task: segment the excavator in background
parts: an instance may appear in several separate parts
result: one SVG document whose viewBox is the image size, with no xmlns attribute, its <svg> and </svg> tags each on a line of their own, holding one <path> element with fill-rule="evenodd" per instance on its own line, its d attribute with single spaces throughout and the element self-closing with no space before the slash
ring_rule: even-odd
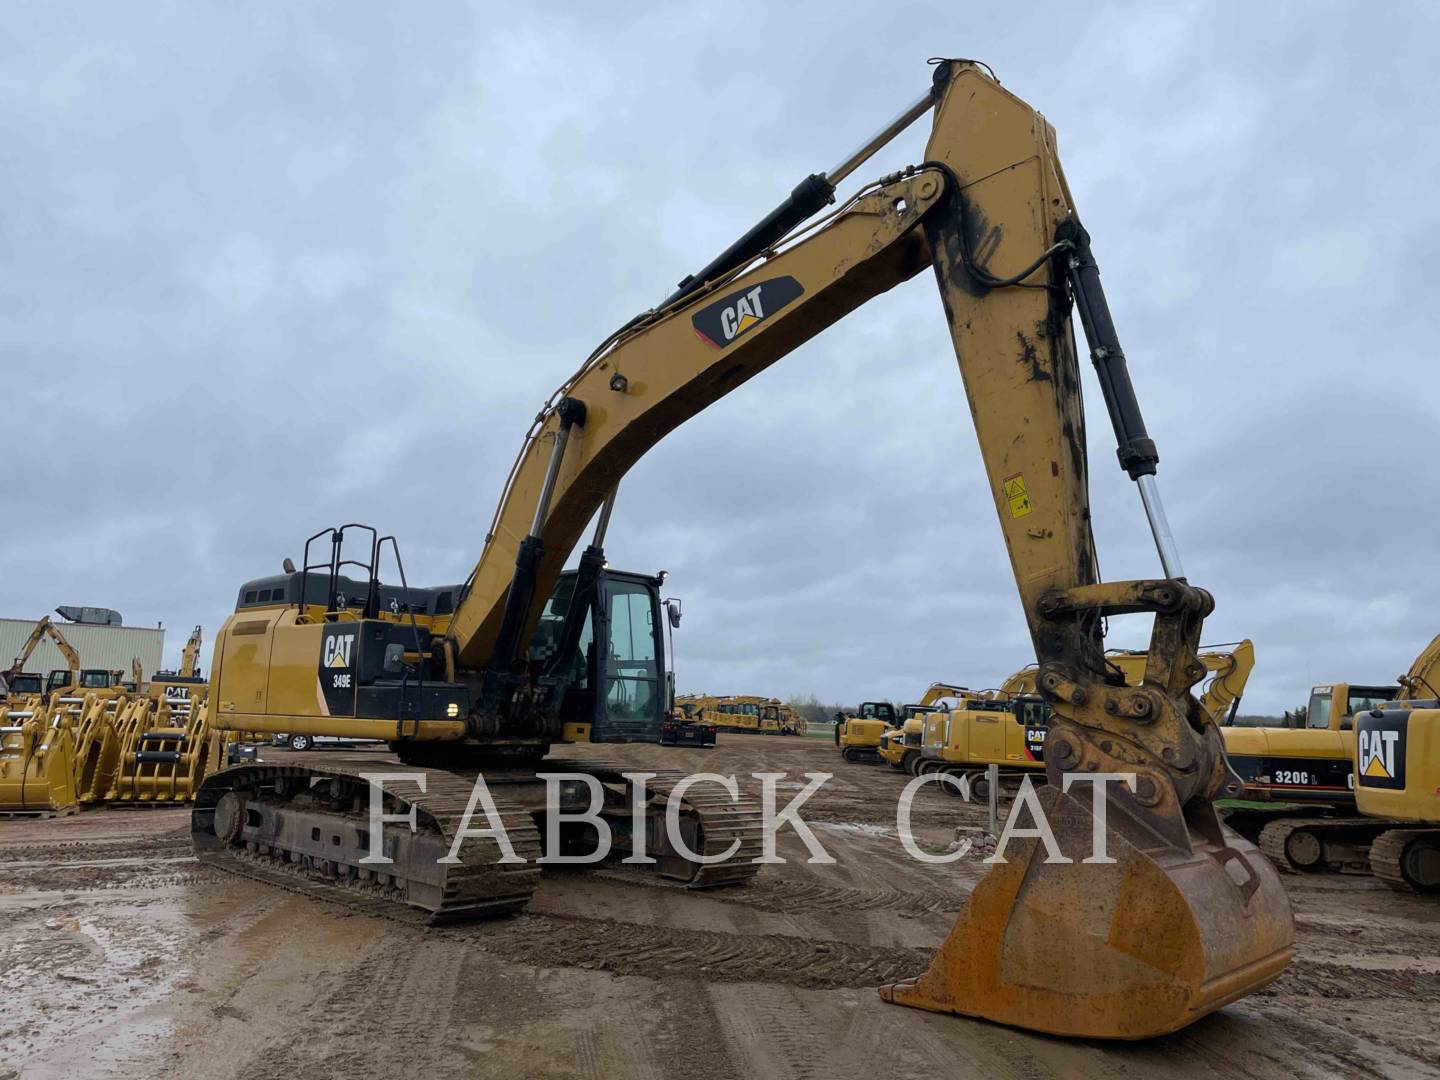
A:
<svg viewBox="0 0 1440 1080">
<path fill-rule="evenodd" d="M 13 698 L 29 695 L 45 696 L 53 692 L 81 685 L 83 677 L 95 682 L 103 676 L 103 685 L 109 686 L 109 672 L 89 671 L 82 674 L 79 655 L 53 623 L 48 614 L 38 620 L 23 646 L 20 653 L 3 675 L 8 697 Z M 39 645 L 48 636 L 60 652 L 67 668 L 51 670 L 42 684 L 38 674 L 24 673 L 23 668 Z"/>
<path fill-rule="evenodd" d="M 58 632 L 52 629 L 50 617 L 46 615 L 38 621 L 23 645 L 21 651 L 9 667 L 0 676 L 0 690 L 4 691 L 5 698 L 14 701 L 31 696 L 41 696 L 44 692 L 44 679 L 37 673 L 27 673 L 23 671 L 24 666 L 47 633 L 53 633 L 58 641 L 63 641 Z M 68 642 L 58 646 L 63 652 L 69 648 Z M 78 654 L 74 659 L 74 668 L 78 671 Z"/>
<path fill-rule="evenodd" d="M 67 667 L 49 670 L 40 693 L 48 700 L 56 695 L 113 690 L 120 686 L 123 672 L 97 668 L 82 668 L 79 654 L 48 616 L 43 616 L 32 633 L 15 665 L 23 665 L 43 637 L 48 636 L 61 654 Z M 24 685 L 33 686 L 33 682 L 25 683 L 22 674 L 15 675 Z M 61 612 L 74 609 L 60 608 Z"/>
<path fill-rule="evenodd" d="M 1400 682 L 1407 698 L 1355 714 L 1356 753 L 1355 790 L 1356 809 L 1371 822 L 1383 825 L 1369 842 L 1368 861 L 1371 873 L 1395 890 L 1440 895 L 1440 696 L 1433 687 L 1440 672 L 1439 636 Z"/>
<path fill-rule="evenodd" d="M 1255 661 L 1253 644 L 1249 638 L 1238 642 L 1201 646 L 1197 657 L 1210 676 L 1203 684 L 1199 697 L 1202 706 L 1218 725 L 1227 726 L 1232 723 Z M 1128 685 L 1140 685 L 1143 680 L 1148 653 L 1144 651 L 1112 649 L 1105 652 L 1107 662 L 1122 675 Z M 1011 675 L 991 697 L 1004 699 L 1037 692 L 1035 665 L 1028 665 Z"/>
<path fill-rule="evenodd" d="M 835 716 L 834 741 L 844 760 L 851 763 L 877 764 L 883 760 L 880 753 L 884 736 L 896 728 L 898 723 L 894 706 L 889 702 L 864 702 L 852 713 L 837 712 Z"/>
<path fill-rule="evenodd" d="M 1255 663 L 1254 645 L 1249 638 L 1238 642 L 1201 646 L 1198 658 L 1209 674 L 1199 693 L 1201 705 L 1217 724 L 1224 728 L 1233 724 L 1246 685 Z M 1109 650 L 1106 655 L 1108 661 L 1121 669 L 1129 685 L 1138 685 L 1142 682 L 1147 656 L 1146 652 L 1129 650 Z"/>
<path fill-rule="evenodd" d="M 967 688 L 954 684 L 937 682 L 930 685 L 918 702 L 903 705 L 897 726 L 882 733 L 878 753 L 880 758 L 893 768 L 909 771 L 919 756 L 924 715 L 947 701 L 960 702 L 973 694 Z"/>
<path fill-rule="evenodd" d="M 176 670 L 161 670 L 154 673 L 150 682 L 151 694 L 172 702 L 188 702 L 194 699 L 202 699 L 206 696 L 208 685 L 200 670 L 199 657 L 203 641 L 203 628 L 197 624 L 191 632 L 182 651 L 180 664 Z"/>
<path fill-rule="evenodd" d="M 1000 781 L 1003 785 L 1028 773 L 1039 779 L 1045 779 L 1044 749 L 1052 710 L 1044 697 L 1033 693 L 1002 697 L 972 697 L 962 702 L 959 708 L 923 714 L 919 757 L 911 760 L 911 769 L 916 776 L 941 771 L 965 780 L 968 786 L 962 790 L 946 784 L 941 789 L 953 795 L 966 790 L 973 799 L 989 798 L 988 766 L 998 765 Z"/>
<path fill-rule="evenodd" d="M 662 302 L 611 333 L 538 413 L 508 478 L 476 567 L 463 587 L 409 588 L 394 539 L 369 529 L 359 552 L 343 545 L 360 527 L 326 528 L 309 539 L 300 571 L 247 585 L 216 641 L 211 681 L 216 723 L 238 730 L 377 736 L 391 742 L 395 759 L 355 769 L 301 758 L 221 769 L 203 784 L 191 822 L 202 861 L 320 895 L 411 908 L 431 922 L 520 911 L 537 883 L 541 825 L 577 842 L 551 814 L 594 806 L 579 773 L 594 779 L 620 855 L 664 814 L 653 800 L 673 796 L 693 853 L 734 853 L 699 867 L 660 834 L 650 849 L 661 870 L 693 886 L 750 880 L 760 848 L 758 806 L 677 789 L 664 773 L 639 790 L 611 764 L 568 757 L 541 759 L 555 742 L 657 741 L 661 646 L 654 579 L 608 571 L 601 545 L 617 482 L 662 437 L 864 303 L 925 270 L 934 273 L 1038 663 L 1037 689 L 1052 709 L 1040 801 L 1066 860 L 1049 860 L 1036 838 L 1019 839 L 978 884 L 924 974 L 881 989 L 885 1001 L 1070 1036 L 1136 1039 L 1173 1031 L 1273 980 L 1289 962 L 1294 921 L 1270 862 L 1221 823 L 1213 802 L 1235 792 L 1216 724 L 1189 690 L 1205 674 L 1196 654 L 1211 595 L 1186 581 L 1159 497 L 1156 446 L 1146 431 L 1091 248 L 1060 167 L 1052 126 L 973 60 L 938 60 L 927 90 L 836 168 L 809 176 L 771 213 Z M 1071 306 L 1080 316 L 1125 471 L 1136 484 L 1164 573 L 1154 580 L 1101 582 L 1091 524 L 1087 449 Z M 923 160 L 861 187 L 825 214 L 839 183 L 925 113 L 934 117 Z M 1143 684 L 1129 687 L 1104 660 L 1103 624 L 1122 613 L 1154 618 Z M 521 862 L 502 862 L 497 837 L 455 834 L 480 776 Z M 364 809 L 375 794 L 397 817 L 371 838 Z M 597 510 L 596 534 L 574 571 L 561 568 Z M 389 550 L 399 585 L 381 585 L 380 552 Z M 537 769 L 562 778 L 557 799 L 546 799 Z M 380 868 L 364 861 L 373 839 L 393 860 Z M 1098 832 L 1112 861 L 1086 863 Z M 1133 773 L 1133 786 L 1102 782 L 1100 776 Z"/>
<path fill-rule="evenodd" d="M 1440 677 L 1440 639 L 1439 635 L 1419 653 L 1407 672 L 1390 685 L 1335 683 L 1312 687 L 1302 728 L 1230 727 L 1223 731 L 1229 761 L 1244 784 L 1243 801 L 1226 812 L 1226 823 L 1251 839 L 1282 869 L 1295 872 L 1371 873 L 1372 846 L 1378 837 L 1405 820 L 1371 816 L 1359 803 L 1357 759 L 1364 757 L 1366 766 L 1379 768 L 1375 755 L 1362 755 L 1357 738 L 1357 719 L 1363 716 L 1411 711 L 1414 702 L 1427 700 Z M 1393 796 L 1371 794 L 1369 803 L 1382 806 Z"/>
<path fill-rule="evenodd" d="M 202 626 L 197 624 L 191 632 L 183 649 L 181 662 L 177 675 L 182 679 L 188 680 L 200 677 L 199 662 L 199 655 L 203 640 L 203 631 Z"/>
<path fill-rule="evenodd" d="M 905 721 L 903 732 L 888 732 L 888 744 L 908 744 L 909 752 L 882 748 L 882 758 L 914 775 L 939 771 L 966 778 L 973 798 L 988 798 L 988 765 L 999 765 L 1002 784 L 1028 774 L 1043 781 L 1045 771 L 1043 749 L 1050 721 L 1050 709 L 1036 689 L 1036 668 L 1028 665 L 1011 675 L 997 690 L 975 693 L 955 686 L 956 705 L 939 711 L 918 710 Z M 1211 675 L 1200 696 L 1201 707 L 1220 725 L 1232 718 L 1254 664 L 1254 646 L 1248 639 L 1228 645 L 1202 646 L 1197 659 Z M 1142 685 L 1148 653 L 1132 650 L 1107 650 L 1105 662 L 1131 686 Z M 957 790 L 948 784 L 942 789 L 952 794 Z"/>
</svg>

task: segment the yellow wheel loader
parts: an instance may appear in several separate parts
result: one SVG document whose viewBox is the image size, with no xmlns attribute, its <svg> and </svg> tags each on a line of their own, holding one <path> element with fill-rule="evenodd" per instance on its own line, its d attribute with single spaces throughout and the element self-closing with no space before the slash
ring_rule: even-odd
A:
<svg viewBox="0 0 1440 1080">
<path fill-rule="evenodd" d="M 600 543 L 614 490 L 628 469 L 664 435 L 873 298 L 924 271 L 934 275 L 977 432 L 982 460 L 1037 656 L 1037 690 L 1052 710 L 1040 799 L 1066 861 L 1047 860 L 1038 839 L 1020 839 L 978 885 L 926 971 L 880 991 L 886 1001 L 1071 1036 L 1137 1039 L 1173 1031 L 1273 980 L 1290 960 L 1293 918 L 1273 865 L 1220 822 L 1213 801 L 1236 791 L 1215 723 L 1189 690 L 1205 675 L 1196 653 L 1212 596 L 1186 581 L 1159 497 L 1156 446 L 1146 431 L 1090 245 L 1062 172 L 1051 125 L 973 61 L 939 60 L 925 92 L 833 169 L 808 177 L 773 211 L 653 309 L 625 321 L 553 394 L 526 435 L 473 573 L 462 588 L 410 589 L 392 539 L 372 532 L 356 557 L 342 554 L 347 528 L 317 532 L 297 573 L 248 584 L 216 641 L 211 684 L 214 723 L 229 729 L 385 738 L 395 757 L 359 771 L 309 758 L 219 770 L 203 783 L 192 821 L 201 860 L 264 879 L 439 921 L 520 911 L 537 882 L 540 826 L 555 823 L 536 772 L 587 771 L 604 788 L 600 811 L 623 838 L 633 804 L 656 816 L 645 795 L 676 794 L 670 776 L 656 776 L 642 793 L 608 763 L 542 758 L 555 742 L 658 739 L 661 641 L 653 579 L 607 571 Z M 1078 311 L 1118 445 L 1119 465 L 1136 484 L 1164 574 L 1152 580 L 1101 582 L 1091 528 L 1087 442 L 1071 310 Z M 693 886 L 750 879 L 761 841 L 749 805 L 692 790 L 675 805 L 700 852 L 734 850 L 731 860 L 689 867 L 683 852 L 662 852 L 661 863 Z M 1104 620 L 1125 613 L 1154 618 L 1143 683 L 1127 686 L 1104 661 Z M 920 162 L 862 185 L 830 210 L 840 184 L 903 129 L 930 113 L 930 139 Z M 497 839 L 456 835 L 478 777 L 484 777 L 520 861 L 501 861 Z M 561 569 L 597 510 L 601 521 L 575 572 Z M 377 793 L 393 820 L 372 838 L 363 807 Z M 373 839 L 394 857 L 383 868 L 362 862 Z M 389 550 L 399 584 L 379 582 L 380 550 Z M 1112 862 L 1086 862 L 1098 832 Z M 1123 772 L 1130 785 L 1099 780 Z"/>
</svg>

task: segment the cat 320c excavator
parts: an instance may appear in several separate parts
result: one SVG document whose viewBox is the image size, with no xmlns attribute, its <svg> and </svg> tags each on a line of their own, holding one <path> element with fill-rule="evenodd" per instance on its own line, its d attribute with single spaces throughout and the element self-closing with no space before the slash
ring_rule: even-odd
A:
<svg viewBox="0 0 1440 1080">
<path fill-rule="evenodd" d="M 887 1001 L 1071 1036 L 1141 1038 L 1175 1030 L 1271 981 L 1288 963 L 1294 922 L 1274 867 L 1219 821 L 1212 800 L 1237 791 L 1215 725 L 1189 690 L 1206 672 L 1196 654 L 1211 595 L 1186 582 L 1156 487 L 1157 448 L 1146 432 L 1091 251 L 1060 166 L 1053 127 L 974 61 L 937 61 L 930 89 L 833 170 L 806 177 L 778 207 L 662 302 L 612 333 L 548 401 L 526 436 L 472 577 L 454 596 L 405 586 L 380 586 L 373 571 L 382 539 L 374 538 L 354 595 L 340 596 L 342 557 L 249 587 L 220 634 L 212 666 L 216 720 L 227 728 L 386 738 L 399 760 L 368 771 L 410 773 L 383 781 L 388 811 L 416 819 L 384 827 L 385 866 L 364 865 L 367 792 L 354 773 L 305 759 L 229 768 L 209 777 L 196 804 L 193 833 L 201 857 L 249 873 L 417 909 L 433 919 L 516 911 L 535 885 L 538 828 L 553 820 L 533 798 L 537 769 L 573 775 L 575 760 L 539 759 L 560 740 L 656 739 L 656 719 L 607 713 L 606 702 L 644 698 L 661 654 L 653 589 L 635 576 L 604 576 L 598 536 L 573 572 L 561 568 L 596 511 L 603 527 L 618 481 L 663 436 L 864 303 L 928 268 L 934 271 L 1039 665 L 1038 688 L 1054 709 L 1043 752 L 1050 781 L 1038 794 L 1065 859 L 1049 860 L 1037 838 L 1018 839 L 979 884 L 925 973 L 879 991 Z M 1126 473 L 1136 482 L 1165 575 L 1155 580 L 1100 582 L 1089 511 L 1087 456 L 1071 306 L 1078 309 Z M 701 802 L 694 788 L 685 805 L 697 853 L 744 841 L 730 862 L 685 869 L 683 852 L 657 852 L 681 876 L 705 883 L 749 877 L 753 819 Z M 523 864 L 497 862 L 493 839 L 471 840 L 459 863 L 442 864 L 477 771 L 485 775 Z M 867 184 L 821 217 L 842 181 L 901 130 L 933 110 L 933 130 L 922 162 Z M 1150 614 L 1154 630 L 1142 683 L 1129 687 L 1106 664 L 1102 626 L 1108 615 Z M 582 762 L 606 789 L 604 811 L 619 834 L 642 814 L 615 766 Z M 1134 790 L 1096 775 L 1134 773 Z"/>
</svg>

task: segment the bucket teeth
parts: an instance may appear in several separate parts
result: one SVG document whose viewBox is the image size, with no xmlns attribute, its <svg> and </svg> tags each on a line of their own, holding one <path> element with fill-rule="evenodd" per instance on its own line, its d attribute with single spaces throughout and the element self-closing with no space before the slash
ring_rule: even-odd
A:
<svg viewBox="0 0 1440 1080">
<path fill-rule="evenodd" d="M 1083 862 L 1092 855 L 1094 819 L 1089 798 L 1045 787 L 1038 798 L 1061 853 L 1071 861 L 1050 860 L 1043 840 L 1034 836 L 1015 841 L 976 888 L 925 973 L 880 989 L 887 1002 L 940 1012 L 960 1014 L 1058 1035 L 1137 1040 L 1172 1032 L 1274 980 L 1289 961 L 1293 927 L 1288 901 L 1274 869 L 1252 845 L 1227 830 L 1210 840 L 1192 831 L 1188 850 L 1154 842 L 1125 821 L 1124 810 L 1111 800 L 1104 832 L 1109 863 Z"/>
</svg>

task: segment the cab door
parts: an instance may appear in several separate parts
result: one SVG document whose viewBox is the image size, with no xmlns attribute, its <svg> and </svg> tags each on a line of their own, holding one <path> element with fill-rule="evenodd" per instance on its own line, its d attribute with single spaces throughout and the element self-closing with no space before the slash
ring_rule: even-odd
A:
<svg viewBox="0 0 1440 1080">
<path fill-rule="evenodd" d="M 655 586 L 637 576 L 606 575 L 598 591 L 595 619 L 597 656 L 601 692 L 596 697 L 596 711 L 591 734 L 592 741 L 620 741 L 659 742 L 662 730 L 664 705 L 664 668 L 658 596 Z"/>
</svg>

